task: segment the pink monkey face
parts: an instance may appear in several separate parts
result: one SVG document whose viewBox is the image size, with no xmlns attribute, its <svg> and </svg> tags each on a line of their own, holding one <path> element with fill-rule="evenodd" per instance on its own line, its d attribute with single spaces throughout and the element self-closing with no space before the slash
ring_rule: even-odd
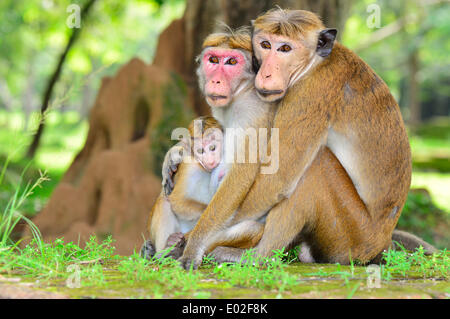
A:
<svg viewBox="0 0 450 319">
<path fill-rule="evenodd" d="M 221 107 L 229 105 L 242 76 L 246 62 L 243 54 L 238 50 L 219 48 L 212 48 L 205 51 L 202 57 L 202 67 L 206 80 L 204 89 L 207 103 L 212 107 Z"/>
<path fill-rule="evenodd" d="M 209 172 L 211 171 L 220 164 L 222 156 L 222 139 L 223 139 L 221 130 L 215 129 L 211 132 L 207 132 L 202 138 L 198 138 L 194 139 L 194 156 L 197 161 L 202 165 L 205 170 Z"/>
</svg>

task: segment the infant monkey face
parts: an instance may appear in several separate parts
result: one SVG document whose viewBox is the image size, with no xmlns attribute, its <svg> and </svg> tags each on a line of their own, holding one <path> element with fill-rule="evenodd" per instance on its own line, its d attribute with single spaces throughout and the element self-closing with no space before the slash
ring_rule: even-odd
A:
<svg viewBox="0 0 450 319">
<path fill-rule="evenodd" d="M 222 155 L 223 134 L 220 129 L 214 129 L 206 131 L 202 138 L 194 138 L 194 148 L 193 150 L 195 159 L 200 163 L 205 170 L 209 172 L 219 165 L 221 161 Z"/>
</svg>

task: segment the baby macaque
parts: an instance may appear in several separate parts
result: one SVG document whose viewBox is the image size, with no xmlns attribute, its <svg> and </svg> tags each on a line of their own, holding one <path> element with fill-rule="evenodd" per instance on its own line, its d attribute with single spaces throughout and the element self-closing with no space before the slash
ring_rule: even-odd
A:
<svg viewBox="0 0 450 319">
<path fill-rule="evenodd" d="M 166 196 L 161 192 L 150 214 L 148 228 L 150 232 L 150 241 L 153 247 L 145 247 L 148 255 L 153 255 L 166 248 L 175 245 L 175 249 L 171 251 L 170 256 L 177 258 L 183 252 L 184 235 L 193 228 L 214 194 L 222 178 L 225 174 L 225 170 L 215 172 L 221 162 L 222 156 L 223 133 L 222 128 L 215 118 L 209 116 L 205 116 L 196 119 L 189 125 L 188 130 L 190 135 L 189 140 L 182 140 L 181 149 L 190 153 L 183 157 L 183 161 L 179 166 L 174 180 L 176 185 L 170 195 Z M 146 245 L 151 244 L 147 241 Z"/>
</svg>

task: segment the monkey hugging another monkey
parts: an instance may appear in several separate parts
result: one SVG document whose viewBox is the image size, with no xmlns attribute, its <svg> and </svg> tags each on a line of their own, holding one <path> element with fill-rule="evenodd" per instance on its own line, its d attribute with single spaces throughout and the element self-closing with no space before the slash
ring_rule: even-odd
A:
<svg viewBox="0 0 450 319">
<path fill-rule="evenodd" d="M 268 153 L 277 152 L 271 146 L 274 139 L 278 142 L 278 170 L 270 175 L 261 173 L 266 163 L 261 157 L 256 163 L 226 163 L 224 177 L 205 209 L 198 212 L 192 230 L 169 243 L 179 243 L 180 263 L 185 268 L 198 267 L 205 253 L 212 253 L 218 261 L 236 261 L 240 259 L 245 248 L 254 247 L 259 256 L 270 256 L 273 250 L 302 244 L 301 261 L 327 262 L 348 264 L 350 257 L 366 263 L 378 259 L 382 251 L 391 247 L 392 238 L 411 247 L 422 245 L 431 253 L 435 248 L 412 235 L 394 230 L 406 199 L 411 177 L 411 154 L 408 139 L 398 106 L 385 83 L 354 53 L 335 41 L 337 30 L 326 28 L 314 13 L 300 10 L 285 10 L 278 8 L 259 16 L 254 22 L 251 32 L 243 29 L 210 35 L 204 43 L 197 71 L 200 87 L 212 111 L 213 115 L 225 130 L 225 141 L 227 136 L 227 128 L 275 128 L 278 135 L 272 135 Z M 150 215 L 149 230 L 151 235 L 144 247 L 155 247 L 154 232 L 177 232 L 164 223 L 159 223 L 158 230 L 152 227 L 155 210 L 160 210 L 166 194 L 162 193 Z M 179 163 L 169 155 L 179 151 L 177 146 L 170 150 L 163 166 L 163 186 L 170 191 L 172 183 L 171 175 Z M 175 176 L 174 194 L 178 186 L 177 175 L 181 175 L 182 164 Z M 224 153 L 232 151 L 225 142 Z M 203 192 L 200 183 L 195 192 Z"/>
</svg>

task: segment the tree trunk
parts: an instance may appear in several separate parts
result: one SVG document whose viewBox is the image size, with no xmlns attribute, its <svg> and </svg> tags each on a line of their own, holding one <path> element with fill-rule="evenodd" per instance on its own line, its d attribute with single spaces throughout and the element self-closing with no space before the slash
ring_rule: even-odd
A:
<svg viewBox="0 0 450 319">
<path fill-rule="evenodd" d="M 60 76 L 65 61 L 68 53 L 77 39 L 79 35 L 81 28 L 73 28 L 72 33 L 67 44 L 65 49 L 61 55 L 59 59 L 56 67 L 51 77 L 50 78 L 44 95 L 40 113 L 41 117 L 37 131 L 33 138 L 32 142 L 29 147 L 26 156 L 30 158 L 33 158 L 37 149 L 39 145 L 41 136 L 43 132 L 45 125 L 45 113 L 48 108 L 51 97 L 52 97 L 53 89 Z M 85 5 L 81 11 L 80 16 L 81 19 L 86 18 L 92 6 L 96 0 L 89 0 Z"/>
<path fill-rule="evenodd" d="M 419 89 L 418 76 L 419 66 L 418 51 L 414 50 L 410 55 L 408 59 L 409 76 L 408 95 L 408 100 L 410 112 L 409 123 L 414 126 L 421 122 L 421 106 L 419 96 Z"/>
</svg>

